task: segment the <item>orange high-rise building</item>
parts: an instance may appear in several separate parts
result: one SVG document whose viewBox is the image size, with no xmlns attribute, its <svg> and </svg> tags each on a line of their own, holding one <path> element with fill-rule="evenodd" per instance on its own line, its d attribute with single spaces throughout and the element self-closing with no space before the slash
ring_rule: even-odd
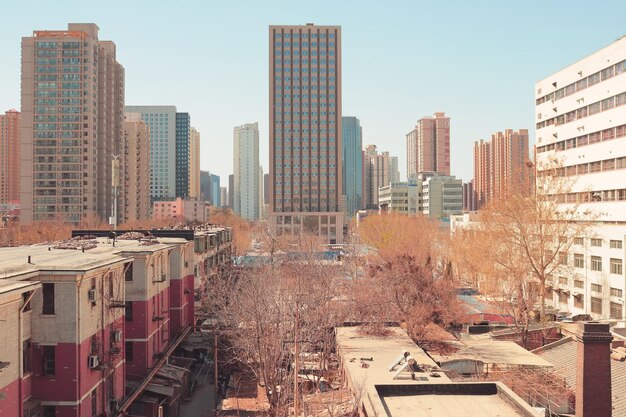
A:
<svg viewBox="0 0 626 417">
<path fill-rule="evenodd" d="M 21 115 L 17 110 L 8 110 L 5 115 L 0 115 L 0 204 L 16 203 L 20 200 L 19 189 L 20 150 L 19 146 Z"/>
</svg>

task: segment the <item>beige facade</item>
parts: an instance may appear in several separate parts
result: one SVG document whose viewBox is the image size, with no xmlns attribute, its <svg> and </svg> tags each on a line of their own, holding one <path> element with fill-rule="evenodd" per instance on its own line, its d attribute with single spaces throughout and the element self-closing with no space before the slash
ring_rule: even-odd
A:
<svg viewBox="0 0 626 417">
<path fill-rule="evenodd" d="M 450 175 L 450 118 L 446 116 L 444 112 L 438 112 L 432 117 L 425 117 L 419 120 L 413 130 L 406 135 L 407 153 L 407 177 L 411 177 L 423 172 L 434 172 L 446 175 Z"/>
<path fill-rule="evenodd" d="M 392 182 L 395 176 L 393 172 L 393 159 L 388 152 L 383 152 L 379 154 L 375 145 L 367 145 L 365 152 L 365 157 L 363 169 L 365 176 L 365 202 L 367 208 L 377 208 L 379 199 L 379 188 L 387 186 Z"/>
<path fill-rule="evenodd" d="M 473 156 L 474 160 L 474 190 L 476 203 L 478 208 L 490 201 L 507 195 L 514 190 L 529 191 L 528 174 L 529 149 L 528 130 L 522 129 L 515 131 L 511 129 L 507 129 L 502 132 L 493 133 L 490 143 L 482 140 L 474 142 Z"/>
<path fill-rule="evenodd" d="M 150 198 L 150 137 L 148 125 L 142 119 L 140 114 L 134 113 L 126 113 L 124 124 L 123 149 L 121 155 L 121 166 L 119 196 L 119 223 L 126 223 L 149 219 L 151 207 Z"/>
<path fill-rule="evenodd" d="M 304 224 L 309 231 L 326 237 L 330 243 L 343 241 L 342 184 L 342 127 L 341 28 L 337 26 L 319 26 L 308 24 L 299 26 L 269 26 L 269 56 L 270 162 L 269 175 L 270 225 L 278 233 L 293 233 L 297 230 L 303 230 L 296 224 Z M 328 223 L 330 217 L 335 223 Z"/>
<path fill-rule="evenodd" d="M 123 132 L 124 69 L 116 60 L 115 46 L 111 41 L 98 41 L 98 26 L 94 24 L 68 24 L 68 30 L 52 31 L 35 31 L 32 37 L 22 38 L 22 62 L 21 91 L 22 113 L 20 160 L 20 186 L 21 218 L 24 223 L 40 220 L 61 219 L 76 223 L 95 214 L 105 220 L 111 215 L 113 203 L 112 178 L 112 157 L 121 153 L 120 144 Z"/>
<path fill-rule="evenodd" d="M 20 161 L 19 146 L 21 115 L 17 110 L 9 110 L 4 115 L 0 115 L 0 204 L 5 204 L 10 202 L 14 203 L 18 202 L 20 198 L 19 191 L 19 166 Z"/>
<path fill-rule="evenodd" d="M 200 133 L 196 128 L 192 127 L 190 131 L 190 155 L 189 176 L 190 174 L 189 183 L 189 197 L 192 199 L 200 199 Z"/>
<path fill-rule="evenodd" d="M 175 219 L 180 222 L 191 223 L 203 223 L 209 221 L 209 210 L 210 206 L 209 202 L 198 200 L 193 200 L 177 198 L 176 200 L 162 201 L 155 201 L 153 204 L 153 210 L 152 217 L 155 219 Z"/>
</svg>

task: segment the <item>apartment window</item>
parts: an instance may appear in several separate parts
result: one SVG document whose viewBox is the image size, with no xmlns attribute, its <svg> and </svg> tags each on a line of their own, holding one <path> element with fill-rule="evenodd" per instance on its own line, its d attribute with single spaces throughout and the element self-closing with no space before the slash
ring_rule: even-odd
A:
<svg viewBox="0 0 626 417">
<path fill-rule="evenodd" d="M 565 304 L 569 303 L 568 302 L 568 300 L 569 296 L 566 293 L 562 292 L 560 293 L 559 294 L 559 302 Z"/>
<path fill-rule="evenodd" d="M 597 256 L 591 256 L 591 270 L 596 271 L 602 271 L 602 261 L 601 257 Z"/>
<path fill-rule="evenodd" d="M 31 309 L 31 303 L 29 299 L 31 294 L 31 292 L 26 292 L 24 293 L 23 294 L 23 300 L 24 304 L 23 311 L 30 311 Z"/>
<path fill-rule="evenodd" d="M 131 263 L 124 265 L 126 266 L 125 273 L 125 281 L 133 281 L 133 267 L 132 263 Z"/>
<path fill-rule="evenodd" d="M 133 342 L 129 341 L 126 341 L 125 344 L 125 360 L 129 362 L 132 362 L 133 360 Z"/>
<path fill-rule="evenodd" d="M 43 301 L 42 314 L 47 315 L 51 315 L 55 314 L 55 301 L 54 284 L 50 283 L 43 283 L 42 286 Z"/>
<path fill-rule="evenodd" d="M 611 274 L 622 275 L 622 259 L 610 258 L 610 272 Z"/>
<path fill-rule="evenodd" d="M 618 319 L 622 318 L 622 305 L 618 303 L 610 302 L 610 318 L 613 319 Z"/>
<path fill-rule="evenodd" d="M 574 287 L 577 288 L 584 288 L 584 281 L 575 279 L 574 282 Z"/>
<path fill-rule="evenodd" d="M 591 297 L 591 312 L 597 314 L 601 315 L 602 313 L 602 299 L 600 298 Z"/>
<path fill-rule="evenodd" d="M 568 280 L 567 277 L 559 277 L 559 284 L 566 285 L 568 284 Z"/>
<path fill-rule="evenodd" d="M 584 238 L 580 237 L 576 237 L 575 239 L 574 237 L 574 244 L 577 245 L 584 245 Z"/>
<path fill-rule="evenodd" d="M 52 376 L 55 375 L 55 346 L 43 346 L 43 367 L 44 375 Z"/>
<path fill-rule="evenodd" d="M 582 296 L 578 296 L 580 297 L 574 297 L 574 307 L 581 309 L 585 308 L 584 307 L 584 301 Z"/>
<path fill-rule="evenodd" d="M 132 321 L 133 319 L 133 302 L 131 301 L 127 301 L 125 304 L 125 321 Z"/>
<path fill-rule="evenodd" d="M 602 239 L 594 238 L 592 238 L 591 241 L 591 246 L 596 247 L 601 247 L 602 245 Z"/>
<path fill-rule="evenodd" d="M 613 249 L 621 249 L 622 247 L 622 241 L 620 240 L 610 240 L 610 248 Z"/>
<path fill-rule="evenodd" d="M 31 372 L 31 357 L 30 359 L 31 351 L 31 342 L 29 338 L 28 340 L 24 341 L 23 344 L 22 353 L 23 361 L 22 366 L 23 364 L 23 374 L 27 374 Z"/>
<path fill-rule="evenodd" d="M 617 288 L 610 287 L 610 295 L 616 297 L 621 298 L 623 293 L 621 289 Z"/>
<path fill-rule="evenodd" d="M 563 252 L 559 252 L 559 264 L 562 265 L 567 265 L 568 261 L 568 258 L 567 253 Z"/>
<path fill-rule="evenodd" d="M 598 284 L 591 284 L 591 291 L 592 291 L 600 293 L 602 292 L 602 285 Z"/>
<path fill-rule="evenodd" d="M 585 266 L 584 256 L 581 254 L 574 254 L 574 266 L 577 268 L 584 268 Z"/>
<path fill-rule="evenodd" d="M 56 417 L 56 406 L 53 406 L 47 405 L 42 407 L 42 417 Z"/>
</svg>

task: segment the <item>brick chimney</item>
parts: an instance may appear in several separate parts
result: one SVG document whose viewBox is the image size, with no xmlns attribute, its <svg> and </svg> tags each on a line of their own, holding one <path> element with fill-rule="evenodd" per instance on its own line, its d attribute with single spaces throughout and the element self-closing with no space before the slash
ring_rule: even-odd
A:
<svg viewBox="0 0 626 417">
<path fill-rule="evenodd" d="M 609 330 L 609 325 L 595 322 L 579 323 L 576 339 L 578 343 L 577 349 L 576 390 L 576 417 L 612 417 L 611 367 L 610 359 L 612 335 Z"/>
</svg>

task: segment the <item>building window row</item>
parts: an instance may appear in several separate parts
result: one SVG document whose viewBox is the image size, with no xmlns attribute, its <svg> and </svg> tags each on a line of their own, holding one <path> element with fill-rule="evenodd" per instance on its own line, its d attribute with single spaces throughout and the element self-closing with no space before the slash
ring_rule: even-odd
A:
<svg viewBox="0 0 626 417">
<path fill-rule="evenodd" d="M 548 94 L 536 99 L 536 104 L 538 105 L 551 100 L 556 101 L 575 93 L 576 92 L 581 91 L 598 83 L 609 79 L 615 76 L 626 72 L 626 59 L 614 65 L 612 65 L 587 77 L 581 79 L 564 87 L 559 89 L 552 93 Z"/>
<path fill-rule="evenodd" d="M 562 194 L 557 196 L 551 195 L 547 195 L 543 198 L 556 198 L 559 203 L 592 203 L 603 202 L 626 201 L 626 189 L 620 189 L 616 190 L 587 191 L 574 193 Z"/>
<path fill-rule="evenodd" d="M 614 139 L 626 136 L 626 125 L 622 125 L 615 127 L 565 140 L 542 146 L 537 147 L 537 153 L 541 153 L 549 151 L 560 151 L 589 145 L 603 141 Z"/>
<path fill-rule="evenodd" d="M 568 123 L 573 121 L 582 119 L 592 115 L 618 107 L 626 104 L 626 92 L 602 100 L 566 113 L 546 120 L 541 122 L 537 123 L 537 130 L 541 129 L 547 126 L 556 125 L 556 126 Z"/>
</svg>

